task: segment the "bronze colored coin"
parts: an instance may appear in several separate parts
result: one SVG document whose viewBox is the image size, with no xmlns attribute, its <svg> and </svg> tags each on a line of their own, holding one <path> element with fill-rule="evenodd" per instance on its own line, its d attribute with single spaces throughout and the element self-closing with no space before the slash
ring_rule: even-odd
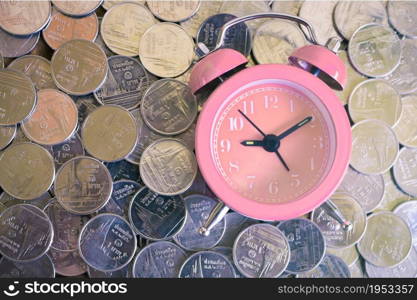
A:
<svg viewBox="0 0 417 300">
<path fill-rule="evenodd" d="M 108 10 L 114 6 L 120 4 L 124 2 L 133 2 L 138 4 L 145 5 L 146 1 L 144 0 L 104 0 L 102 4 L 102 7 L 106 10 Z"/>
<path fill-rule="evenodd" d="M 48 191 L 52 184 L 55 175 L 55 171 L 53 159 L 47 150 L 40 146 L 32 143 L 15 144 L 6 149 L 0 157 L 0 185 L 10 196 L 23 200 L 28 200 L 36 198 Z"/>
<path fill-rule="evenodd" d="M 36 90 L 31 80 L 27 76 L 20 72 L 12 70 L 0 69 L 0 94 L 3 98 L 0 102 L 0 126 L 15 125 L 28 117 L 34 110 L 36 103 Z"/>
<path fill-rule="evenodd" d="M 137 56 L 139 52 L 139 43 L 146 30 L 157 22 L 151 12 L 145 7 L 139 4 L 133 3 L 123 3 L 113 7 L 107 11 L 102 20 L 101 27 L 101 35 L 104 42 L 110 50 L 117 54 L 127 56 Z"/>
<path fill-rule="evenodd" d="M 64 0 L 52 0 L 54 7 L 64 14 L 75 17 L 80 17 L 88 15 L 94 11 L 100 6 L 103 1 L 103 0 L 76 1 Z"/>
<path fill-rule="evenodd" d="M 16 135 L 17 127 L 18 126 L 15 125 L 11 126 L 0 126 L 0 150 L 2 150 L 9 145 Z"/>
<path fill-rule="evenodd" d="M 79 39 L 80 40 L 72 40 L 65 43 L 56 50 L 52 58 L 52 76 L 58 88 L 71 95 L 85 95 L 93 92 L 99 88 L 105 81 L 108 69 L 107 57 L 102 49 L 93 42 Z"/>
<path fill-rule="evenodd" d="M 170 22 L 179 22 L 187 20 L 195 14 L 199 8 L 200 4 L 200 0 L 182 0 L 170 1 L 150 0 L 146 0 L 147 4 L 149 8 L 155 16 L 162 20 Z"/>
<path fill-rule="evenodd" d="M 22 72 L 28 76 L 32 81 L 36 88 L 39 90 L 41 89 L 56 88 L 56 87 L 52 78 L 50 61 L 41 56 L 33 55 L 27 55 L 18 58 L 12 61 L 7 68 Z"/>
<path fill-rule="evenodd" d="M 175 77 L 180 75 L 186 71 L 190 66 L 194 57 L 194 41 L 179 25 L 172 23 L 165 22 L 152 25 L 143 35 L 140 41 L 139 48 L 139 53 L 140 59 L 146 69 L 153 74 L 160 77 Z"/>
<path fill-rule="evenodd" d="M 5 58 L 12 58 L 21 56 L 26 54 L 32 51 L 38 42 L 39 41 L 40 33 L 36 33 L 31 35 L 25 36 L 18 36 L 12 35 L 8 33 L 0 28 L 0 51 L 1 55 Z M 5 66 L 9 65 L 7 59 L 5 62 Z"/>
<path fill-rule="evenodd" d="M 13 35 L 29 35 L 39 31 L 48 23 L 51 13 L 51 6 L 49 1 L 0 1 L 0 27 L 4 30 Z"/>
<path fill-rule="evenodd" d="M 94 41 L 98 33 L 98 19 L 96 14 L 94 13 L 86 17 L 79 18 L 75 18 L 67 16 L 59 12 L 55 12 L 52 17 L 50 22 L 46 29 L 42 31 L 43 37 L 46 42 L 51 48 L 55 50 L 63 44 L 68 41 L 75 39 L 83 39 L 91 41 Z"/>
<path fill-rule="evenodd" d="M 73 100 L 67 95 L 60 91 L 52 89 L 39 90 L 37 94 L 38 101 L 37 105 L 32 115 L 26 121 L 22 123 L 22 129 L 27 137 L 34 142 L 44 145 L 55 145 L 63 142 L 73 135 L 77 127 L 78 119 L 78 113 L 77 108 Z"/>
<path fill-rule="evenodd" d="M 82 129 L 82 137 L 86 151 L 93 156 L 103 161 L 109 162 L 121 160 L 130 154 L 136 145 L 137 141 L 137 128 L 136 121 L 131 113 L 122 107 L 114 105 L 103 105 L 98 108 L 89 115 L 84 121 Z"/>
</svg>

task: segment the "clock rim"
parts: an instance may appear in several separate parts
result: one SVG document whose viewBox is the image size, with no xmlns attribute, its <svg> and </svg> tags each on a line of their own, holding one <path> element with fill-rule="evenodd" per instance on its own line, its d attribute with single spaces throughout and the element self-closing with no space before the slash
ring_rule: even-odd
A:
<svg viewBox="0 0 417 300">
<path fill-rule="evenodd" d="M 231 77 L 214 90 L 204 105 L 197 122 L 195 137 L 195 148 L 197 160 L 201 173 L 206 182 L 215 195 L 230 208 L 239 213 L 254 219 L 270 221 L 286 220 L 298 217 L 312 211 L 328 199 L 340 184 L 349 165 L 351 150 L 351 129 L 349 120 L 342 104 L 334 92 L 323 82 L 313 75 L 301 69 L 290 65 L 265 64 L 251 67 L 239 72 Z M 218 172 L 211 154 L 211 143 L 210 139 L 213 123 L 219 108 L 223 105 L 223 100 L 227 98 L 238 89 L 255 81 L 268 79 L 283 80 L 293 82 L 305 88 L 317 96 L 327 109 L 334 125 L 336 138 L 336 146 L 334 162 L 327 174 L 319 185 L 314 188 L 298 200 L 286 203 L 262 203 L 243 197 L 230 187 Z"/>
</svg>

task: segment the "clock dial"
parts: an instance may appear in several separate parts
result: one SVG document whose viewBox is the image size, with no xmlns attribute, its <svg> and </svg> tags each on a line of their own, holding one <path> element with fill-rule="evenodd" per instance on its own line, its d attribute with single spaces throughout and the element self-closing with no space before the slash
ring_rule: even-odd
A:
<svg viewBox="0 0 417 300">
<path fill-rule="evenodd" d="M 254 82 L 241 88 L 227 99 L 223 103 L 217 113 L 212 126 L 210 135 L 211 143 L 211 154 L 217 170 L 220 175 L 232 189 L 244 198 L 263 203 L 286 203 L 298 200 L 304 195 L 317 187 L 327 175 L 334 161 L 336 145 L 336 137 L 335 128 L 329 113 L 318 97 L 304 88 L 292 82 L 280 80 L 270 80 L 268 81 Z M 263 140 L 264 136 L 254 127 L 257 126 L 265 134 L 279 135 L 306 118 L 310 121 L 280 140 L 278 151 L 282 158 L 288 166 L 288 171 L 276 152 L 269 152 L 261 146 L 248 147 L 240 144 L 244 141 L 257 140 Z"/>
</svg>

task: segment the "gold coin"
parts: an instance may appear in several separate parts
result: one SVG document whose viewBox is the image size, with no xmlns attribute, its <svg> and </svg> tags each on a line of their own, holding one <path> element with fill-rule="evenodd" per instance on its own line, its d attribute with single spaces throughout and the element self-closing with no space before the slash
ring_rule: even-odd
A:
<svg viewBox="0 0 417 300">
<path fill-rule="evenodd" d="M 85 95 L 93 92 L 99 88 L 105 81 L 108 69 L 107 57 L 102 49 L 93 42 L 85 40 L 72 40 L 65 43 L 55 51 L 51 61 L 52 71 L 52 75 L 55 83 L 58 88 L 67 93 L 73 95 Z"/>
<path fill-rule="evenodd" d="M 51 70 L 51 66 L 50 61 L 41 56 L 33 55 L 27 55 L 18 58 L 12 61 L 8 67 L 8 69 L 11 69 L 22 72 L 30 78 L 35 86 L 38 90 L 52 88 L 56 88 L 52 77 Z"/>
<path fill-rule="evenodd" d="M 186 71 L 190 66 L 193 60 L 194 54 L 194 41 L 179 25 L 172 23 L 165 22 L 156 24 L 149 28 L 143 35 L 139 45 L 139 53 L 140 59 L 146 69 L 153 74 L 160 77 L 177 77 Z"/>
<path fill-rule="evenodd" d="M 15 125 L 11 126 L 0 126 L 0 150 L 2 150 L 9 145 L 16 135 L 17 127 L 18 126 Z"/>
<path fill-rule="evenodd" d="M 120 3 L 129 2 L 133 2 L 138 4 L 145 5 L 146 1 L 144 0 L 104 0 L 102 4 L 102 7 L 106 10 L 108 10 L 114 6 L 120 4 Z"/>
<path fill-rule="evenodd" d="M 147 4 L 152 13 L 157 17 L 162 20 L 170 22 L 179 22 L 187 20 L 195 14 L 199 8 L 200 4 L 200 0 L 182 0 L 170 1 L 150 0 L 146 0 Z"/>
<path fill-rule="evenodd" d="M 200 7 L 197 11 L 192 17 L 187 20 L 180 23 L 181 27 L 183 27 L 186 32 L 192 37 L 196 38 L 198 30 L 201 24 L 209 17 L 213 15 L 218 14 L 223 1 L 224 0 L 218 0 L 216 1 L 201 1 Z"/>
<path fill-rule="evenodd" d="M 55 145 L 63 142 L 73 135 L 77 127 L 78 121 L 78 113 L 77 108 L 73 100 L 67 95 L 57 90 L 50 89 L 39 90 L 37 94 L 38 103 L 32 115 L 26 121 L 22 123 L 22 130 L 29 139 L 39 144 L 46 145 Z"/>
<path fill-rule="evenodd" d="M 49 21 L 51 13 L 51 6 L 49 1 L 19 1 L 14 0 L 10 1 L 0 1 L 0 27 L 7 32 L 14 35 L 29 35 L 40 31 Z"/>
<path fill-rule="evenodd" d="M 297 16 L 304 1 L 305 0 L 297 0 L 289 1 L 285 0 L 287 1 L 273 1 L 272 6 L 272 11 L 275 12 L 288 14 L 292 15 Z"/>
<path fill-rule="evenodd" d="M 91 13 L 97 9 L 101 4 L 104 0 L 90 0 L 86 1 L 74 0 L 76 1 L 68 0 L 52 0 L 54 7 L 63 13 L 70 16 L 79 17 L 85 16 Z"/>
<path fill-rule="evenodd" d="M 82 129 L 82 138 L 86 151 L 93 156 L 103 161 L 110 162 L 120 160 L 128 156 L 133 150 L 137 142 L 137 131 L 138 131 L 135 119 L 131 113 L 122 107 L 115 105 L 103 105 L 92 112 L 84 121 Z"/>
<path fill-rule="evenodd" d="M 2 69 L 0 71 L 0 95 L 2 95 L 2 99 L 0 102 L 0 126 L 14 125 L 26 119 L 34 110 L 36 103 L 36 90 L 30 78 L 20 72 L 12 70 Z"/>
<path fill-rule="evenodd" d="M 28 200 L 36 198 L 48 191 L 52 184 L 55 175 L 55 171 L 53 159 L 47 150 L 40 146 L 32 143 L 21 143 L 12 145 L 4 151 L 0 158 L 0 186 L 10 195 L 18 199 L 24 200 Z"/>
<path fill-rule="evenodd" d="M 410 94 L 402 97 L 402 101 L 403 111 L 401 115 L 397 124 L 393 128 L 396 133 L 400 143 L 404 146 L 408 147 L 417 148 L 417 98 L 417 94 Z"/>
<path fill-rule="evenodd" d="M 139 4 L 133 3 L 124 3 L 114 6 L 108 10 L 104 16 L 101 23 L 101 35 L 104 42 L 110 50 L 117 54 L 127 56 L 137 56 L 139 53 L 139 43 L 146 30 L 157 22 L 151 12 L 145 7 Z"/>
</svg>

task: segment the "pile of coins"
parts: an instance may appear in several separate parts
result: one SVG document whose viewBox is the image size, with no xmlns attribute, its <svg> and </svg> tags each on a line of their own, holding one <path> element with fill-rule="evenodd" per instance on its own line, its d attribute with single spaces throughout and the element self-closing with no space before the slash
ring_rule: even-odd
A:
<svg viewBox="0 0 417 300">
<path fill-rule="evenodd" d="M 414 21 L 417 14 L 417 3 L 410 1 L 215 1 L 193 0 L 161 1 L 156 0 L 114 1 L 107 0 L 73 1 L 0 1 L 0 187 L 0 277 L 23 277 L 88 276 L 93 278 L 162 277 L 275 277 L 417 277 L 417 199 L 417 153 L 417 28 Z M 203 54 L 195 53 L 196 43 L 202 43 L 210 50 L 214 49 L 221 26 L 236 17 L 269 11 L 298 15 L 313 24 L 320 44 L 335 36 L 344 40 L 339 55 L 347 64 L 348 84 L 338 95 L 351 119 L 353 140 L 351 165 L 338 189 L 331 199 L 308 215 L 281 222 L 261 222 L 230 211 L 206 236 L 198 233 L 218 201 L 200 174 L 194 154 L 194 132 L 197 115 L 209 94 L 193 95 L 187 84 L 193 63 Z M 227 33 L 225 46 L 239 51 L 250 59 L 248 64 L 286 63 L 293 50 L 308 44 L 300 28 L 289 21 L 261 19 L 237 26 Z M 351 223 L 349 229 L 342 226 L 335 212 Z"/>
</svg>

